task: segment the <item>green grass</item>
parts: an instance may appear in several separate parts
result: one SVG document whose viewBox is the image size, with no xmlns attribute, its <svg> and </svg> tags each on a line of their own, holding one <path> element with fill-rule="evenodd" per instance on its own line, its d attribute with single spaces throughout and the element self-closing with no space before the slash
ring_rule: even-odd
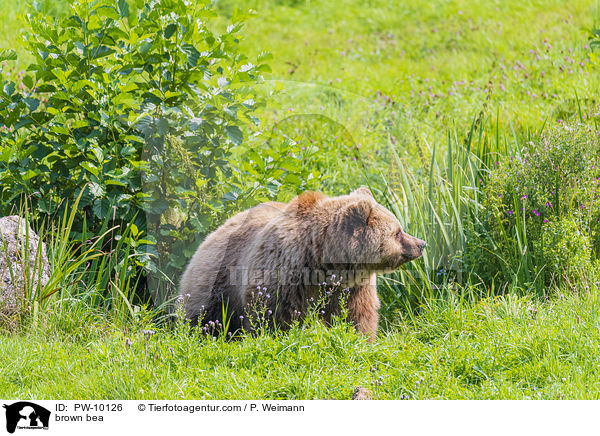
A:
<svg viewBox="0 0 600 436">
<path fill-rule="evenodd" d="M 95 260 L 88 270 L 59 275 L 62 290 L 46 301 L 34 324 L 28 321 L 16 331 L 0 330 L 0 398 L 303 399 L 349 398 L 355 386 L 368 387 L 376 399 L 525 399 L 599 399 L 600 306 L 598 284 L 565 291 L 546 289 L 534 296 L 517 287 L 507 286 L 499 297 L 483 285 L 461 288 L 436 277 L 437 268 L 454 266 L 455 255 L 464 251 L 467 219 L 477 215 L 485 171 L 495 162 L 495 154 L 517 149 L 554 121 L 581 118 L 588 123 L 597 118 L 598 65 L 587 47 L 587 29 L 598 15 L 596 1 L 530 1 L 394 2 L 346 0 L 335 2 L 256 0 L 243 3 L 259 12 L 247 25 L 242 49 L 252 56 L 266 49 L 275 54 L 264 92 L 282 83 L 282 90 L 269 97 L 258 133 L 277 125 L 289 135 L 317 145 L 323 190 L 334 195 L 367 183 L 401 219 L 406 229 L 430 243 L 425 257 L 409 269 L 380 281 L 384 320 L 378 339 L 371 345 L 341 321 L 330 329 L 316 324 L 284 334 L 256 336 L 233 342 L 205 340 L 181 327 L 157 323 L 154 317 L 131 302 L 126 267 L 113 252 L 107 261 Z M 14 40 L 21 27 L 15 16 L 24 11 L 25 0 L 17 0 L 1 8 L 0 47 L 16 48 L 21 57 L 15 68 L 2 74 L 16 77 L 29 60 Z M 232 9 L 233 1 L 216 1 L 220 27 Z M 61 2 L 46 0 L 44 7 L 53 14 L 65 11 Z M 53 265 L 55 272 L 66 271 L 64 258 Z M 324 114 L 319 122 L 303 114 Z M 56 247 L 72 247 L 59 239 Z M 120 284 L 107 289 L 120 276 Z"/>
<path fill-rule="evenodd" d="M 67 312 L 57 324 L 54 314 L 48 315 L 46 327 L 13 336 L 0 335 L 0 398 L 71 399 L 349 399 L 355 386 L 367 387 L 376 399 L 600 399 L 599 314 L 600 305 L 598 289 L 587 292 L 564 296 L 545 302 L 508 295 L 469 303 L 455 295 L 442 300 L 429 300 L 417 318 L 401 322 L 370 344 L 341 321 L 329 329 L 316 324 L 281 335 L 265 335 L 234 342 L 203 340 L 181 327 L 163 330 L 144 323 L 114 326 L 101 317 L 73 320 Z M 143 333 L 152 328 L 155 334 Z"/>
<path fill-rule="evenodd" d="M 336 103 L 351 107 L 362 99 L 366 102 L 357 110 L 345 114 L 344 124 L 355 130 L 357 142 L 376 143 L 379 138 L 372 138 L 373 130 L 364 125 L 365 119 L 378 123 L 397 138 L 400 146 L 407 149 L 414 141 L 413 135 L 430 140 L 443 138 L 449 126 L 465 127 L 481 111 L 495 118 L 497 113 L 503 126 L 512 123 L 516 130 L 538 129 L 544 120 L 568 116 L 576 112 L 575 89 L 582 101 L 591 106 L 598 89 L 598 78 L 589 64 L 586 28 L 591 28 L 597 15 L 597 1 L 564 2 L 559 0 L 489 2 L 474 0 L 455 2 L 397 2 L 344 0 L 340 2 L 280 1 L 255 0 L 241 3 L 257 11 L 258 16 L 247 24 L 243 45 L 250 54 L 269 49 L 274 55 L 270 80 L 292 80 L 291 89 L 305 83 L 313 85 L 288 94 L 271 107 L 277 120 L 288 115 L 290 106 L 297 112 L 338 113 L 330 106 Z M 235 2 L 220 0 L 216 5 L 226 16 Z M 337 92 L 340 97 L 332 100 L 327 98 L 326 93 Z"/>
<path fill-rule="evenodd" d="M 0 9 L 0 47 L 16 50 L 20 55 L 19 66 L 26 66 L 31 58 L 23 51 L 21 35 L 25 27 L 19 17 L 27 12 L 29 5 L 33 4 L 33 1 L 27 0 L 15 0 L 13 1 L 3 0 Z M 54 0 L 38 0 L 37 3 L 41 11 L 54 15 L 64 13 L 68 7 L 65 2 Z"/>
</svg>

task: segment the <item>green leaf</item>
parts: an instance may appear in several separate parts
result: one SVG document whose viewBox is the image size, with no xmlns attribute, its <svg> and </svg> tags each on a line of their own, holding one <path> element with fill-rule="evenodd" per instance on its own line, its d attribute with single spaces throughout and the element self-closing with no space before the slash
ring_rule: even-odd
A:
<svg viewBox="0 0 600 436">
<path fill-rule="evenodd" d="M 107 46 L 102 45 L 92 50 L 93 55 L 93 59 L 98 59 L 109 55 L 115 52 L 115 50 Z"/>
<path fill-rule="evenodd" d="M 105 196 L 106 195 L 106 191 L 105 187 L 97 183 L 90 183 L 89 188 L 92 195 L 96 198 L 101 198 Z"/>
<path fill-rule="evenodd" d="M 165 211 L 169 208 L 169 204 L 168 200 L 167 200 L 163 198 L 157 200 L 152 204 L 151 208 L 151 212 L 158 215 L 162 214 Z"/>
<path fill-rule="evenodd" d="M 23 78 L 23 82 L 26 87 L 31 88 L 32 88 L 34 83 L 32 77 L 29 75 L 25 75 Z"/>
<path fill-rule="evenodd" d="M 15 51 L 10 49 L 2 49 L 4 50 L 0 50 L 0 62 L 5 61 L 17 60 L 17 55 Z"/>
<path fill-rule="evenodd" d="M 46 83 L 44 83 L 37 87 L 37 92 L 40 93 L 56 92 L 56 88 L 54 85 Z"/>
<path fill-rule="evenodd" d="M 92 164 L 88 162 L 85 161 L 81 163 L 81 166 L 89 172 L 93 174 L 94 176 L 98 177 L 99 173 L 99 171 L 97 167 Z"/>
<path fill-rule="evenodd" d="M 294 163 L 288 160 L 281 163 L 280 162 L 280 167 L 292 173 L 297 173 L 301 171 L 301 168 Z"/>
<path fill-rule="evenodd" d="M 104 6 L 99 7 L 96 11 L 96 13 L 100 16 L 105 18 L 109 18 L 113 20 L 118 20 L 119 18 L 119 14 L 113 6 L 104 5 Z"/>
<path fill-rule="evenodd" d="M 223 88 L 230 84 L 226 77 L 219 77 L 217 81 L 219 87 Z"/>
<path fill-rule="evenodd" d="M 247 17 L 246 13 L 236 6 L 233 11 L 232 14 L 232 22 L 234 23 L 238 23 L 246 19 Z"/>
<path fill-rule="evenodd" d="M 287 174 L 284 179 L 285 182 L 293 185 L 298 186 L 302 185 L 302 180 L 297 176 L 293 174 Z"/>
<path fill-rule="evenodd" d="M 146 56 L 147 54 L 150 50 L 152 46 L 152 42 L 150 41 L 146 41 L 142 43 L 139 50 L 141 55 Z"/>
<path fill-rule="evenodd" d="M 256 71 L 260 72 L 264 72 L 268 73 L 272 72 L 272 71 L 271 67 L 267 64 L 261 64 L 256 67 Z"/>
<path fill-rule="evenodd" d="M 242 143 L 243 139 L 243 134 L 239 128 L 240 127 L 234 126 L 226 126 L 225 129 L 226 134 L 229 139 L 232 143 L 236 145 L 240 145 Z"/>
<path fill-rule="evenodd" d="M 134 95 L 131 94 L 127 92 L 123 92 L 118 94 L 113 98 L 113 103 L 115 106 L 122 105 L 129 107 L 131 107 L 134 105 L 135 101 Z"/>
<path fill-rule="evenodd" d="M 30 169 L 25 172 L 22 173 L 22 180 L 25 181 L 29 180 L 39 174 L 37 172 Z"/>
<path fill-rule="evenodd" d="M 119 0 L 118 2 L 118 6 L 119 12 L 121 17 L 125 18 L 129 17 L 130 12 L 129 11 L 129 6 L 126 0 Z"/>
<path fill-rule="evenodd" d="M 72 129 L 76 129 L 85 127 L 89 126 L 89 122 L 85 120 L 75 120 L 71 126 Z"/>
<path fill-rule="evenodd" d="M 159 136 L 165 136 L 169 131 L 169 123 L 167 119 L 165 118 L 161 118 L 158 120 L 157 127 L 157 132 Z"/>
<path fill-rule="evenodd" d="M 93 206 L 92 208 L 97 219 L 104 219 L 107 215 L 108 212 L 111 207 L 110 201 L 108 199 L 104 198 L 98 198 L 93 202 Z"/>
<path fill-rule="evenodd" d="M 54 125 L 50 127 L 50 131 L 54 132 L 58 134 L 66 135 L 70 135 L 70 130 L 65 127 L 61 125 Z"/>
<path fill-rule="evenodd" d="M 118 186 L 126 187 L 127 185 L 127 184 L 118 180 L 114 179 L 109 179 L 104 182 L 107 186 L 111 185 Z"/>
<path fill-rule="evenodd" d="M 51 204 L 51 200 L 48 198 L 44 198 L 38 201 L 38 207 L 41 212 L 46 213 L 50 213 Z"/>
<path fill-rule="evenodd" d="M 165 39 L 169 39 L 174 34 L 177 29 L 177 24 L 174 24 L 174 23 L 167 26 L 164 32 L 164 35 Z"/>
<path fill-rule="evenodd" d="M 25 103 L 30 111 L 33 112 L 39 107 L 40 103 L 41 102 L 37 99 L 30 97 L 28 97 L 24 99 Z"/>
<path fill-rule="evenodd" d="M 257 62 L 258 64 L 269 61 L 269 60 L 273 59 L 273 56 L 271 52 L 267 51 L 264 51 L 260 53 L 257 58 Z"/>
<path fill-rule="evenodd" d="M 4 87 L 4 93 L 9 97 L 13 95 L 15 91 L 16 87 L 15 83 L 11 81 L 11 82 L 6 83 L 6 84 Z"/>
<path fill-rule="evenodd" d="M 200 57 L 200 53 L 193 45 L 186 43 L 182 45 L 182 51 L 188 55 L 188 62 L 191 66 L 195 67 L 197 64 Z"/>
</svg>

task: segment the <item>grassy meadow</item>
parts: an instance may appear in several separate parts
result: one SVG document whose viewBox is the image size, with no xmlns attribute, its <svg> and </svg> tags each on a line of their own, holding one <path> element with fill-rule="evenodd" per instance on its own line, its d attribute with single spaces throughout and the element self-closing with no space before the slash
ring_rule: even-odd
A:
<svg viewBox="0 0 600 436">
<path fill-rule="evenodd" d="M 313 320 L 286 333 L 266 333 L 236 341 L 204 337 L 177 319 L 171 322 L 147 294 L 136 293 L 138 227 L 130 227 L 110 244 L 107 226 L 95 235 L 72 231 L 67 212 L 54 233 L 42 229 L 49 247 L 56 292 L 33 307 L 25 318 L 0 328 L 0 398 L 77 399 L 349 399 L 356 386 L 368 387 L 375 399 L 600 399 L 600 344 L 599 212 L 596 190 L 600 166 L 597 128 L 600 63 L 589 35 L 600 19 L 599 3 L 591 1 L 384 1 L 216 0 L 210 28 L 222 32 L 235 16 L 234 6 L 255 11 L 242 28 L 239 49 L 252 60 L 265 51 L 273 53 L 256 94 L 264 103 L 255 114 L 261 123 L 248 123 L 243 144 L 226 157 L 248 171 L 239 184 L 267 183 L 248 162 L 288 153 L 298 158 L 286 166 L 294 171 L 268 199 L 289 200 L 301 186 L 338 196 L 366 184 L 379 201 L 395 213 L 406 231 L 429 243 L 423 258 L 377 281 L 382 307 L 379 337 L 370 345 L 341 319 L 329 329 Z M 0 70 L 1 80 L 14 80 L 21 90 L 25 68 L 36 58 L 19 43 L 27 1 L 15 0 L 0 7 L 0 48 L 14 49 L 20 57 Z M 69 6 L 57 0 L 39 1 L 42 12 L 61 17 Z M 17 160 L 4 158 L 9 146 L 0 141 L 0 171 Z M 88 251 L 75 249 L 77 242 L 86 241 Z"/>
<path fill-rule="evenodd" d="M 47 325 L 25 334 L 2 336 L 0 356 L 3 363 L 0 391 L 2 397 L 48 399 L 307 399 L 349 399 L 356 385 L 369 389 L 375 399 L 596 399 L 599 386 L 598 342 L 600 338 L 597 289 L 589 294 L 563 297 L 550 303 L 512 296 L 469 302 L 458 296 L 429 302 L 417 319 L 400 323 L 382 334 L 375 343 L 369 344 L 342 321 L 329 330 L 316 323 L 284 334 L 252 337 L 233 343 L 205 340 L 183 328 L 157 329 L 153 327 L 110 325 L 104 318 L 66 311 L 64 317 L 81 316 L 77 319 L 56 320 L 52 316 Z"/>
</svg>

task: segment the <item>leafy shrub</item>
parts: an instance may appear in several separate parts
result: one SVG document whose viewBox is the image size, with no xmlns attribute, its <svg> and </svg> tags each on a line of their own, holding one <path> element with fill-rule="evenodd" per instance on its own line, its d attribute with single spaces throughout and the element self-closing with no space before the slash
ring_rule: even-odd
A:
<svg viewBox="0 0 600 436">
<path fill-rule="evenodd" d="M 560 125 L 541 135 L 538 141 L 529 143 L 519 151 L 503 158 L 498 167 L 492 171 L 485 192 L 485 212 L 481 220 L 475 225 L 469 238 L 466 260 L 472 271 L 488 282 L 500 279 L 502 283 L 516 281 L 520 284 L 530 286 L 535 283 L 540 289 L 550 283 L 557 262 L 562 263 L 567 261 L 569 250 L 577 245 L 577 250 L 572 252 L 568 265 L 576 259 L 583 260 L 581 250 L 592 250 L 595 257 L 598 252 L 598 244 L 589 242 L 598 240 L 598 221 L 600 214 L 597 195 L 600 188 L 600 151 L 597 131 L 582 125 Z"/>
<path fill-rule="evenodd" d="M 345 126 L 326 116 L 314 114 L 300 114 L 286 117 L 274 124 L 272 128 L 259 134 L 264 140 L 243 154 L 240 159 L 241 168 L 248 174 L 253 174 L 256 180 L 264 180 L 259 186 L 264 192 L 263 198 L 276 198 L 281 201 L 287 201 L 292 197 L 305 190 L 319 190 L 335 195 L 346 194 L 362 184 L 367 186 L 373 177 L 369 177 L 371 168 L 364 168 L 372 163 L 369 159 L 361 157 L 360 146 L 356 144 Z"/>
<path fill-rule="evenodd" d="M 546 263 L 547 274 L 552 278 L 559 278 L 566 279 L 571 282 L 576 281 L 581 274 L 593 269 L 591 258 L 591 245 L 588 233 L 577 219 L 572 217 L 564 217 L 558 220 L 553 220 L 544 224 L 542 228 L 542 246 L 544 250 L 544 259 Z"/>
<path fill-rule="evenodd" d="M 150 269 L 161 268 L 172 278 L 191 255 L 196 244 L 224 216 L 239 207 L 234 200 L 252 190 L 240 181 L 242 177 L 231 161 L 231 150 L 242 145 L 244 125 L 257 121 L 253 114 L 258 105 L 251 86 L 269 66 L 262 63 L 269 55 L 262 55 L 253 64 L 238 50 L 239 34 L 246 16 L 235 9 L 227 31 L 217 36 L 207 26 L 214 14 L 209 3 L 179 0 L 135 1 L 118 0 L 72 1 L 68 14 L 57 19 L 34 11 L 25 18 L 28 29 L 26 47 L 34 59 L 22 81 L 26 88 L 22 93 L 14 82 L 4 82 L 0 90 L 0 205 L 4 212 L 28 196 L 30 206 L 40 215 L 47 216 L 59 212 L 81 194 L 80 207 L 74 226 L 74 230 L 98 235 L 108 220 L 118 225 L 134 222 L 140 231 L 150 235 L 145 240 L 146 246 L 157 244 L 153 259 L 141 252 L 137 259 Z M 4 59 L 13 59 L 13 53 L 2 51 Z"/>
</svg>

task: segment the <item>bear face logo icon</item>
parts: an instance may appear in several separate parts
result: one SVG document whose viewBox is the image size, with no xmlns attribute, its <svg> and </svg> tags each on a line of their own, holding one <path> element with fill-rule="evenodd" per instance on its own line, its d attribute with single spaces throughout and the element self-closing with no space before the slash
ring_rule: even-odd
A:
<svg viewBox="0 0 600 436">
<path fill-rule="evenodd" d="M 21 428 L 36 429 L 48 429 L 49 421 L 51 412 L 43 407 L 31 402 L 26 402 L 25 401 L 2 406 L 6 409 L 6 428 L 9 434 L 14 433 L 17 427 Z"/>
</svg>

